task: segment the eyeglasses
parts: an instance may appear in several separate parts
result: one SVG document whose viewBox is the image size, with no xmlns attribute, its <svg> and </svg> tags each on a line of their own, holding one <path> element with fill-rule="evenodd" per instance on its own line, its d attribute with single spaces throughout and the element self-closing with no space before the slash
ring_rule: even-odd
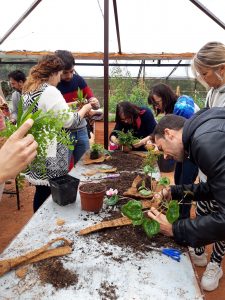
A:
<svg viewBox="0 0 225 300">
<path fill-rule="evenodd" d="M 156 101 L 153 102 L 154 107 L 155 106 L 159 106 L 162 102 L 161 98 L 160 100 Z"/>
</svg>

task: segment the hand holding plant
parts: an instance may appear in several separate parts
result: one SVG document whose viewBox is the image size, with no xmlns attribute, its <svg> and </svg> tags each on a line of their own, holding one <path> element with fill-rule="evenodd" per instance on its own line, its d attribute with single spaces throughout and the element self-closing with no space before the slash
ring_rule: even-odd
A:
<svg viewBox="0 0 225 300">
<path fill-rule="evenodd" d="M 111 187 L 110 189 L 106 191 L 106 195 L 109 196 L 106 201 L 107 205 L 112 206 L 114 205 L 119 201 L 118 190 L 116 189 L 113 190 Z"/>
<path fill-rule="evenodd" d="M 150 211 L 148 212 L 148 216 L 153 220 L 158 223 L 159 223 L 160 228 L 160 232 L 167 236 L 173 236 L 172 228 L 172 224 L 168 221 L 167 217 L 156 209 L 157 208 L 152 207 Z"/>
<path fill-rule="evenodd" d="M 179 216 L 179 205 L 177 201 L 173 200 L 170 201 L 167 206 L 167 210 L 166 215 L 162 214 L 160 211 L 153 207 L 151 209 L 148 213 L 148 215 L 151 219 L 146 218 L 142 210 L 142 205 L 140 201 L 134 200 L 130 200 L 127 204 L 123 205 L 121 209 L 123 214 L 132 220 L 133 225 L 141 225 L 149 238 L 156 234 L 161 230 L 163 233 L 167 232 L 168 234 L 172 234 L 172 226 L 171 224 L 177 220 Z"/>
</svg>

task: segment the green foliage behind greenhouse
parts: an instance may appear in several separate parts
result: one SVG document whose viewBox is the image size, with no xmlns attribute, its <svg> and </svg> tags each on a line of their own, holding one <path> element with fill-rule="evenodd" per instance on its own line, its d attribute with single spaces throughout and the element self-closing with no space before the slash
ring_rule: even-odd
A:
<svg viewBox="0 0 225 300">
<path fill-rule="evenodd" d="M 204 104 L 207 92 L 205 88 L 201 84 L 194 80 L 188 79 L 172 79 L 167 80 L 159 78 L 145 78 L 141 77 L 139 80 L 131 76 L 127 68 L 123 68 L 116 66 L 111 69 L 109 81 L 109 112 L 114 114 L 116 106 L 118 102 L 127 100 L 132 102 L 138 105 L 148 105 L 147 100 L 148 95 L 150 90 L 153 85 L 160 82 L 165 83 L 171 86 L 175 92 L 179 86 L 180 94 L 184 94 L 192 96 L 198 106 L 202 108 Z M 2 65 L 0 72 L 0 80 L 3 81 L 1 85 L 3 91 L 7 100 L 10 100 L 12 91 L 9 87 L 7 81 L 7 76 L 9 72 L 16 69 L 20 69 L 28 75 L 29 70 L 32 65 L 22 65 L 18 64 L 16 65 Z M 95 78 L 85 78 L 88 84 L 92 89 L 96 97 L 100 100 L 101 106 L 103 106 L 104 92 L 104 79 L 100 77 Z"/>
</svg>

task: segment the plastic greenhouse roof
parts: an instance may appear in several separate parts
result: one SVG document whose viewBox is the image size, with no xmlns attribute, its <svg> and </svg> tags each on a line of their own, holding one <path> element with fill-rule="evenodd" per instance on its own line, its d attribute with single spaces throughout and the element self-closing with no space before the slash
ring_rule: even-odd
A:
<svg viewBox="0 0 225 300">
<path fill-rule="evenodd" d="M 119 53 L 116 30 L 113 3 L 117 3 L 118 19 L 122 54 L 135 54 L 190 53 L 189 59 L 182 59 L 182 64 L 189 64 L 193 53 L 197 52 L 206 42 L 215 41 L 225 42 L 225 30 L 209 17 L 189 0 L 155 0 L 115 0 L 109 2 L 109 53 Z M 25 57 L 20 55 L 25 51 L 34 51 L 38 54 L 42 51 L 54 51 L 58 49 L 66 49 L 75 53 L 81 53 L 104 52 L 104 0 L 84 0 L 80 1 L 68 0 L 63 1 L 49 0 L 42 0 L 28 16 L 21 23 L 0 45 L 0 58 L 4 61 L 10 57 L 18 61 Z M 35 1 L 31 0 L 0 0 L 1 8 L 0 32 L 1 39 L 13 25 Z M 175 67 L 154 67 L 153 64 L 157 65 L 157 58 L 144 61 L 152 66 L 145 67 L 145 77 L 167 77 Z M 225 0 L 200 0 L 202 4 L 224 24 Z M 103 76 L 103 66 L 77 66 L 76 70 L 83 76 Z M 176 77 L 190 77 L 191 73 L 188 67 L 178 67 L 171 76 Z M 179 59 L 163 59 L 164 64 L 179 63 Z M 136 77 L 139 67 L 129 67 L 128 70 Z M 141 59 L 126 60 L 126 62 L 141 64 Z M 20 51 L 16 53 L 10 55 L 8 51 Z M 75 55 L 76 63 L 82 62 Z M 92 62 L 89 57 L 88 63 Z"/>
</svg>

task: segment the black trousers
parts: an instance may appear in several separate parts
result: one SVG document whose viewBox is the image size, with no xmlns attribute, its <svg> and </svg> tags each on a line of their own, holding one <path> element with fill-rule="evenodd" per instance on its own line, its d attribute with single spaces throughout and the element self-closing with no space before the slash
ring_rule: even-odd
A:
<svg viewBox="0 0 225 300">
<path fill-rule="evenodd" d="M 197 177 L 198 173 L 198 167 L 188 159 L 185 159 L 182 163 L 177 161 L 174 176 L 174 181 L 176 185 L 189 184 L 193 184 L 195 181 Z M 181 200 L 180 207 L 180 215 L 179 219 L 188 218 L 190 217 L 190 212 L 192 200 L 187 198 L 186 197 L 183 202 L 183 200 Z"/>
<path fill-rule="evenodd" d="M 49 196 L 51 194 L 51 190 L 49 186 L 45 186 L 37 185 L 36 187 L 36 191 L 34 197 L 33 206 L 33 210 L 35 213 L 38 209 L 45 201 Z"/>
</svg>

